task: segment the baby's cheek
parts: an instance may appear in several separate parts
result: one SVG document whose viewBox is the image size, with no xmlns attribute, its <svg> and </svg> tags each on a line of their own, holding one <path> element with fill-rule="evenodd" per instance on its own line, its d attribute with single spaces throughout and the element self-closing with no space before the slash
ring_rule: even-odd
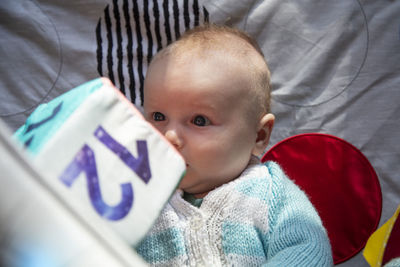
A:
<svg viewBox="0 0 400 267">
<path fill-rule="evenodd" d="M 163 135 L 164 135 L 164 132 L 165 134 L 163 127 L 159 124 L 161 123 L 155 123 L 154 121 L 150 121 L 150 124 L 156 129 Z"/>
<path fill-rule="evenodd" d="M 206 167 L 210 168 L 214 166 L 217 166 L 221 164 L 225 161 L 225 154 L 220 152 L 222 152 L 216 144 L 212 144 L 215 142 L 211 142 L 207 143 L 199 144 L 195 149 L 194 153 L 191 153 L 194 157 Z"/>
<path fill-rule="evenodd" d="M 207 149 L 203 149 L 202 152 L 206 167 L 210 169 L 212 168 L 214 172 L 215 171 L 221 171 L 228 168 L 230 164 L 235 164 L 237 161 L 237 155 L 234 154 L 220 146 L 216 144 L 213 148 Z"/>
</svg>

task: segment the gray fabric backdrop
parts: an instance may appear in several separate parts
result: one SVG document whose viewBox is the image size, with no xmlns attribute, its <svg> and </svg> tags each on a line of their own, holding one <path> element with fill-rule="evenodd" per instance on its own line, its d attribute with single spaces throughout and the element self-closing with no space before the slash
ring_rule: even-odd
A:
<svg viewBox="0 0 400 267">
<path fill-rule="evenodd" d="M 273 93 L 273 111 L 277 117 L 270 146 L 286 138 L 300 133 L 315 132 L 331 134 L 344 139 L 359 149 L 368 158 L 378 175 L 383 194 L 383 209 L 380 226 L 391 217 L 400 201 L 400 119 L 400 1 L 390 0 L 349 0 L 329 1 L 307 0 L 242 0 L 190 1 L 75 0 L 71 1 L 55 0 L 9 0 L 0 2 L 0 117 L 14 132 L 38 104 L 45 102 L 82 83 L 102 75 L 110 77 L 132 102 L 141 107 L 142 80 L 151 56 L 185 30 L 207 20 L 224 23 L 244 29 L 257 39 L 265 54 L 272 71 Z M 339 266 L 368 266 L 360 253 Z"/>
</svg>

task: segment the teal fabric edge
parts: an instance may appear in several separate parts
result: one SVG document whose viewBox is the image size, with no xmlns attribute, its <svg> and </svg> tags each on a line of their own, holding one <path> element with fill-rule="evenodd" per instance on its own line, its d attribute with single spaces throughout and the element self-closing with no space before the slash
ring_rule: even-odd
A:
<svg viewBox="0 0 400 267">
<path fill-rule="evenodd" d="M 199 208 L 201 205 L 203 201 L 203 198 L 195 198 L 194 195 L 193 195 L 189 193 L 184 192 L 183 197 L 183 199 L 190 203 L 192 205 Z"/>
<path fill-rule="evenodd" d="M 42 148 L 54 135 L 62 126 L 79 106 L 93 93 L 103 86 L 103 82 L 101 78 L 97 78 L 80 85 L 55 98 L 49 102 L 39 105 L 27 119 L 24 125 L 21 126 L 13 135 L 14 139 L 23 146 L 25 146 L 27 151 L 34 155 L 38 154 Z"/>
</svg>

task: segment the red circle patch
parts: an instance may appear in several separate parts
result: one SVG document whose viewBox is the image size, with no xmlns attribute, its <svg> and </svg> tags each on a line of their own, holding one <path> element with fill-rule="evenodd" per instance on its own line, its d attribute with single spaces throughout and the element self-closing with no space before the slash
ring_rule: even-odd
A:
<svg viewBox="0 0 400 267">
<path fill-rule="evenodd" d="M 334 264 L 338 264 L 354 256 L 364 247 L 369 237 L 376 229 L 379 223 L 382 207 L 382 194 L 378 178 L 373 168 L 366 157 L 355 147 L 349 143 L 335 136 L 317 133 L 311 133 L 298 135 L 285 139 L 274 146 L 262 157 L 262 162 L 269 161 L 274 161 L 278 163 L 289 177 L 303 190 L 304 190 L 319 213 L 328 233 L 332 248 Z"/>
</svg>

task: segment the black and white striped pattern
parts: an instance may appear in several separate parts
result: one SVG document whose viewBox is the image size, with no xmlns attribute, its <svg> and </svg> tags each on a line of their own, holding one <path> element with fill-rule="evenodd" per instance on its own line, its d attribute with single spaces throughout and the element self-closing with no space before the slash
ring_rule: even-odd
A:
<svg viewBox="0 0 400 267">
<path fill-rule="evenodd" d="M 108 77 L 121 91 L 128 98 L 139 108 L 143 105 L 143 83 L 148 64 L 155 53 L 179 37 L 181 33 L 208 20 L 208 12 L 198 0 L 113 0 L 110 4 L 105 7 L 103 16 L 99 20 L 96 28 L 98 73 L 102 76 Z"/>
</svg>

